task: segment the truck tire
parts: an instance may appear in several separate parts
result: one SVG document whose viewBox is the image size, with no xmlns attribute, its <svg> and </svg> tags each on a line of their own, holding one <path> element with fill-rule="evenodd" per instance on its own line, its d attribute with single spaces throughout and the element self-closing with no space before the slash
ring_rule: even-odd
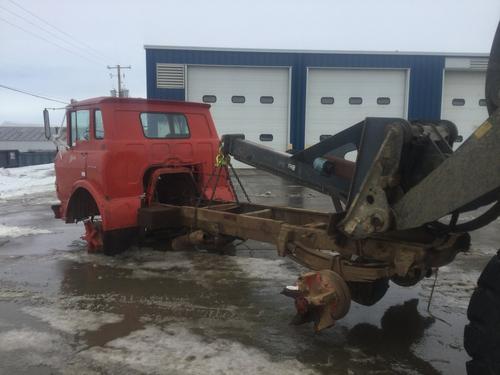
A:
<svg viewBox="0 0 500 375">
<path fill-rule="evenodd" d="M 112 256 L 117 255 L 123 252 L 131 247 L 137 241 L 139 232 L 137 228 L 124 228 L 108 231 L 103 231 L 103 252 L 105 255 Z"/>
<path fill-rule="evenodd" d="M 378 279 L 372 282 L 347 282 L 350 290 L 352 300 L 357 303 L 366 306 L 372 306 L 383 298 L 387 291 L 389 287 L 389 279 L 385 278 L 381 278 L 383 279 Z"/>
<path fill-rule="evenodd" d="M 465 326 L 464 333 L 464 346 L 467 352 L 473 359 L 466 363 L 468 375 L 496 375 L 500 374 L 500 250 L 489 262 L 481 274 L 478 280 L 478 285 L 471 297 L 468 308 L 467 315 L 470 323 Z"/>
</svg>

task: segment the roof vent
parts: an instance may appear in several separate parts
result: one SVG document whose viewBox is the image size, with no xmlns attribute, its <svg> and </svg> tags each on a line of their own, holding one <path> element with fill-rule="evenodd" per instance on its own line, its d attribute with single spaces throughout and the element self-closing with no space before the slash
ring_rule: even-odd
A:
<svg viewBox="0 0 500 375">
<path fill-rule="evenodd" d="M 184 89 L 185 85 L 185 70 L 184 65 L 173 64 L 157 63 L 156 66 L 156 82 L 157 88 L 172 89 Z"/>
<path fill-rule="evenodd" d="M 474 58 L 470 59 L 470 69 L 473 70 L 478 70 L 483 71 L 487 70 L 488 63 L 488 59 L 486 58 Z"/>
</svg>

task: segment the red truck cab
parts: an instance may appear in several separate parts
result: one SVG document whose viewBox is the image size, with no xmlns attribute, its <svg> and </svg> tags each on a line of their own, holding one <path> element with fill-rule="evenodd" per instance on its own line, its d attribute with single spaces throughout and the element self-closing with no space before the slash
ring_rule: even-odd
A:
<svg viewBox="0 0 500 375">
<path fill-rule="evenodd" d="M 138 209 L 159 203 L 188 204 L 197 200 L 210 198 L 213 191 L 215 200 L 234 201 L 234 193 L 228 180 L 227 171 L 223 171 L 223 178 L 209 179 L 214 173 L 214 164 L 220 143 L 209 109 L 209 105 L 197 103 L 139 99 L 133 98 L 100 97 L 71 103 L 66 109 L 66 145 L 60 147 L 55 159 L 56 189 L 60 204 L 53 207 L 56 216 L 70 223 L 84 221 L 86 230 L 85 237 L 90 251 L 96 251 L 103 248 L 106 253 L 115 253 L 125 249 L 138 234 Z"/>
</svg>

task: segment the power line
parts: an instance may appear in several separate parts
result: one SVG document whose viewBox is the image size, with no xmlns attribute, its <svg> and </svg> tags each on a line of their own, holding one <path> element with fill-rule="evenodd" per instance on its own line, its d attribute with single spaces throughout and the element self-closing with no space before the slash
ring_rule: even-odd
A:
<svg viewBox="0 0 500 375">
<path fill-rule="evenodd" d="M 87 44 L 81 41 L 80 41 L 73 36 L 48 22 L 36 14 L 32 12 L 28 9 L 22 6 L 16 2 L 12 0 L 9 0 L 10 3 L 21 9 L 32 16 L 58 32 L 75 41 L 86 48 L 90 51 L 93 51 L 93 53 L 98 55 L 102 58 L 109 59 L 109 57 L 103 54 L 99 51 L 95 49 Z"/>
<path fill-rule="evenodd" d="M 32 93 L 22 90 L 0 84 L 0 87 L 10 90 L 28 95 L 39 98 L 47 100 L 64 104 L 70 104 L 67 102 L 63 102 L 63 101 L 51 98 L 36 94 Z"/>
<path fill-rule="evenodd" d="M 69 49 L 56 43 L 45 38 L 28 30 L 1 17 L 0 16 L 0 20 L 5 22 L 10 25 L 19 29 L 35 37 L 55 46 L 64 50 L 70 53 L 78 56 L 96 64 L 101 65 L 101 63 L 96 60 L 90 58 L 75 51 Z"/>
<path fill-rule="evenodd" d="M 102 57 L 101 56 L 97 56 L 91 55 L 86 50 L 82 48 L 78 45 L 72 42 L 69 42 L 61 37 L 55 33 L 35 23 L 23 16 L 11 10 L 0 5 L 0 8 L 14 16 L 17 17 L 35 27 L 41 30 L 55 38 L 77 49 L 86 54 L 89 54 L 89 57 L 102 59 Z"/>
</svg>

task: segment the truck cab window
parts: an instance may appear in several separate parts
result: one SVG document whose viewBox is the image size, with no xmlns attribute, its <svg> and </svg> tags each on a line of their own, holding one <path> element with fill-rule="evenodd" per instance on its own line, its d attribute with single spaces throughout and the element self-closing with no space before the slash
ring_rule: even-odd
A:
<svg viewBox="0 0 500 375">
<path fill-rule="evenodd" d="M 76 116 L 76 112 L 72 111 L 74 112 L 71 112 L 70 120 L 70 124 L 71 146 L 75 145 L 76 141 L 77 131 L 77 126 L 76 128 L 77 123 Z"/>
<path fill-rule="evenodd" d="M 70 120 L 71 130 L 71 145 L 75 146 L 77 141 L 83 141 L 89 139 L 89 129 L 90 119 L 89 110 L 80 110 L 71 112 Z"/>
<path fill-rule="evenodd" d="M 90 121 L 89 114 L 89 110 L 80 110 L 76 112 L 77 140 L 76 138 L 77 141 L 88 140 L 89 138 L 89 125 Z"/>
<path fill-rule="evenodd" d="M 155 113 L 149 112 L 147 113 L 141 113 L 140 118 L 144 133 L 147 138 L 189 138 L 190 133 L 186 118 L 183 114 L 169 113 Z"/>
<path fill-rule="evenodd" d="M 104 139 L 104 128 L 103 124 L 102 113 L 100 110 L 96 110 L 94 114 L 94 137 L 97 139 Z"/>
</svg>

